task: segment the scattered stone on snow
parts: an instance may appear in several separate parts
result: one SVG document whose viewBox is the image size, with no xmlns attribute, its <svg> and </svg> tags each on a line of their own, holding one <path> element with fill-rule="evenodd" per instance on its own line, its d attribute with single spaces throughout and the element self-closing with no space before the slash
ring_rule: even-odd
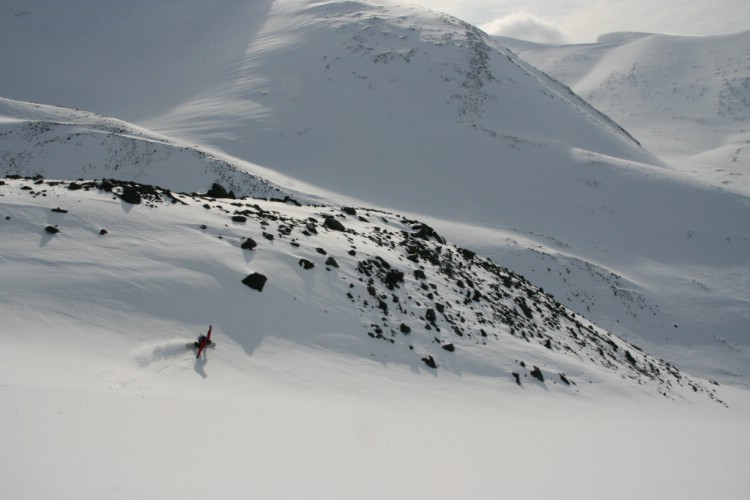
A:
<svg viewBox="0 0 750 500">
<path fill-rule="evenodd" d="M 256 272 L 249 275 L 241 281 L 242 283 L 251 288 L 260 292 L 262 292 L 263 289 L 267 280 L 267 277 L 261 274 Z"/>
</svg>

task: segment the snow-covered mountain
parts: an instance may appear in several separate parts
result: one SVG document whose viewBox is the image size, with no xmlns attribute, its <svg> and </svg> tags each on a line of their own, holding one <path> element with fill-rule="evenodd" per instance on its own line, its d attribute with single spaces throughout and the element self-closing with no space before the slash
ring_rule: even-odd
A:
<svg viewBox="0 0 750 500">
<path fill-rule="evenodd" d="M 133 121 L 179 143 L 193 145 L 297 195 L 394 210 L 428 222 L 448 238 L 528 277 L 579 313 L 692 372 L 733 384 L 746 384 L 748 369 L 750 218 L 746 196 L 719 191 L 661 162 L 618 126 L 555 81 L 537 71 L 473 27 L 454 18 L 418 8 L 358 2 L 226 2 L 207 5 L 203 2 L 134 2 L 124 5 L 42 2 L 7 8 L 0 32 L 0 60 L 5 67 L 18 68 L 0 82 L 0 96 L 77 107 Z M 207 178 L 199 178 L 191 190 L 208 189 Z"/>
<path fill-rule="evenodd" d="M 365 2 L 194 0 L 125 3 L 41 0 L 0 5 L 0 173 L 11 176 L 0 183 L 1 362 L 0 496 L 12 498 L 67 496 L 91 498 L 175 497 L 467 498 L 704 497 L 742 498 L 747 491 L 748 393 L 730 385 L 746 385 L 750 371 L 750 205 L 743 190 L 723 190 L 650 152 L 662 153 L 523 60 L 469 24 L 419 7 Z M 217 346 L 196 360 L 189 343 L 211 323 Z M 625 477 L 638 477 L 637 483 L 614 489 Z M 91 471 L 83 484 L 76 473 Z"/>
<path fill-rule="evenodd" d="M 642 33 L 616 33 L 602 36 L 595 44 L 551 46 L 520 44 L 508 39 L 498 40 L 511 46 L 526 60 L 572 88 L 575 92 L 620 123 L 649 149 L 676 168 L 709 183 L 746 195 L 750 194 L 750 62 L 747 56 L 747 48 L 750 43 L 750 31 L 732 35 L 701 37 L 672 36 Z"/>
<path fill-rule="evenodd" d="M 173 348 L 174 332 L 207 318 L 231 341 L 251 355 L 267 337 L 289 339 L 304 345 L 321 345 L 383 363 L 393 362 L 417 368 L 422 360 L 429 368 L 498 376 L 518 385 L 531 374 L 544 384 L 544 374 L 565 388 L 616 377 L 674 399 L 687 389 L 715 399 L 716 390 L 630 345 L 575 314 L 520 276 L 466 249 L 455 247 L 424 223 L 381 211 L 300 204 L 292 200 L 269 201 L 180 194 L 152 186 L 120 181 L 64 181 L 11 177 L 2 182 L 7 304 L 15 310 L 7 325 L 10 331 L 29 329 L 27 319 L 43 302 L 50 310 L 49 322 L 72 301 L 84 304 L 89 311 L 75 321 L 96 323 L 125 311 L 137 311 L 139 316 L 158 318 L 162 326 L 148 328 L 150 340 L 138 349 L 154 349 L 145 355 L 161 358 L 163 348 Z M 176 253 L 148 251 L 153 247 L 174 248 Z M 46 279 L 41 269 L 58 269 Z M 35 301 L 20 301 L 13 298 L 35 296 Z M 127 327 L 120 332 L 127 338 L 134 333 Z M 196 244 L 195 253 L 180 250 Z M 58 335 L 66 335 L 65 327 L 55 329 Z M 74 351 L 87 348 L 72 342 Z M 243 285 L 262 294 L 248 292 Z M 161 268 L 155 275 L 148 269 Z"/>
</svg>

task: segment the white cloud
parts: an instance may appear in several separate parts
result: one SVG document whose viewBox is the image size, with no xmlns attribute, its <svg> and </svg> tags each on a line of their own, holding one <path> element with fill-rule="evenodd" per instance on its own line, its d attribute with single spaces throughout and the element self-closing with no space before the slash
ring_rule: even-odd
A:
<svg viewBox="0 0 750 500">
<path fill-rule="evenodd" d="M 495 19 L 487 23 L 481 24 L 479 27 L 490 35 L 500 35 L 535 42 L 553 44 L 559 44 L 566 43 L 569 39 L 556 25 L 525 12 L 519 12 Z"/>
<path fill-rule="evenodd" d="M 617 31 L 640 31 L 681 35 L 710 35 L 734 33 L 750 29 L 750 2 L 745 0 L 671 0 L 592 0 L 414 0 L 419 4 L 454 15 L 480 27 L 489 33 L 546 43 L 582 43 L 595 41 L 599 35 Z"/>
</svg>

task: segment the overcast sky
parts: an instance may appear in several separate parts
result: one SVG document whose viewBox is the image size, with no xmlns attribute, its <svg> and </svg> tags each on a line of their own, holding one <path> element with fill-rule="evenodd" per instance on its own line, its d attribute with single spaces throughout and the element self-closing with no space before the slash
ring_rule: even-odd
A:
<svg viewBox="0 0 750 500">
<path fill-rule="evenodd" d="M 619 31 L 634 31 L 682 35 L 709 35 L 734 33 L 750 30 L 750 1 L 745 0 L 411 0 L 417 4 L 448 13 L 477 25 L 489 34 L 502 35 L 534 41 L 549 43 L 577 43 L 594 42 L 599 35 Z"/>
</svg>

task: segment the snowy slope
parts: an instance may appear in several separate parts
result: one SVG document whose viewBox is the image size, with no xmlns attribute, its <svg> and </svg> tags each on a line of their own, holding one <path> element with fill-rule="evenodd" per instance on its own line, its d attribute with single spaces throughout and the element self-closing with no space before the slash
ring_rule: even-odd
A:
<svg viewBox="0 0 750 500">
<path fill-rule="evenodd" d="M 229 190 L 262 197 L 283 198 L 290 193 L 249 172 L 257 167 L 245 163 L 243 169 L 236 166 L 243 163 L 235 159 L 225 159 L 221 155 L 190 144 L 165 137 L 122 121 L 68 108 L 21 102 L 0 98 L 0 161 L 4 175 L 32 176 L 37 175 L 71 179 L 84 178 L 125 178 L 137 182 L 168 186 L 172 189 L 187 191 L 208 190 L 212 183 L 219 182 Z"/>
<path fill-rule="evenodd" d="M 29 329 L 28 318 L 39 305 L 17 298 L 35 296 L 54 311 L 75 303 L 86 304 L 86 311 L 73 322 L 102 324 L 103 319 L 128 310 L 167 324 L 199 324 L 205 314 L 230 340 L 251 355 L 267 337 L 327 348 L 384 362 L 408 365 L 417 370 L 432 357 L 436 369 L 501 377 L 512 386 L 514 370 L 526 378 L 534 365 L 542 365 L 552 381 L 579 393 L 575 379 L 601 383 L 614 376 L 673 399 L 683 397 L 681 387 L 714 399 L 715 390 L 596 327 L 514 273 L 464 249 L 446 243 L 444 238 L 423 223 L 385 212 L 251 199 L 222 199 L 179 194 L 144 185 L 114 181 L 46 181 L 41 178 L 10 178 L 2 182 L 6 245 L 3 251 L 9 331 Z M 146 359 L 174 346 L 155 343 L 144 346 Z M 263 275 L 258 285 L 244 283 L 248 275 Z M 143 336 L 128 330 L 125 339 Z"/>
<path fill-rule="evenodd" d="M 0 367 L 3 497 L 32 498 L 61 495 L 82 498 L 126 498 L 152 496 L 247 498 L 325 497 L 330 498 L 493 498 L 511 491 L 518 498 L 581 498 L 595 489 L 605 498 L 689 497 L 720 493 L 725 498 L 741 498 L 746 490 L 747 393 L 696 379 L 618 339 L 567 310 L 515 274 L 451 244 L 417 221 L 381 211 L 264 201 L 206 198 L 134 185 L 5 178 L 0 189 L 3 342 Z M 186 344 L 212 323 L 217 347 L 198 360 Z M 260 292 L 242 283 L 251 272 L 268 277 Z M 626 488 L 606 487 L 624 476 L 639 478 Z M 125 202 L 126 187 L 140 194 L 140 204 Z M 241 247 L 250 237 L 258 244 L 250 250 Z M 424 361 L 430 355 L 437 362 L 434 369 Z M 531 376 L 538 366 L 544 381 Z"/>
<path fill-rule="evenodd" d="M 749 392 L 727 386 L 748 384 L 749 207 L 745 196 L 707 188 L 644 150 L 615 123 L 472 28 L 453 18 L 415 8 L 351 2 L 192 0 L 112 2 L 6 1 L 0 8 L 0 173 L 62 178 L 6 179 L 0 187 L 0 341 L 0 496 L 6 498 L 613 498 L 743 498 L 747 497 Z M 292 197 L 287 203 L 200 197 L 217 180 L 241 195 Z M 217 345 L 198 360 L 187 345 L 211 323 Z M 260 292 L 241 283 L 254 272 L 269 278 Z M 118 182 L 74 179 L 115 178 L 161 185 L 164 190 Z M 323 226 L 329 215 L 347 230 Z"/>
<path fill-rule="evenodd" d="M 101 2 L 82 11 L 78 3 L 43 2 L 13 6 L 1 20 L 1 64 L 16 69 L 0 82 L 0 96 L 76 106 L 136 122 L 184 144 L 194 144 L 234 165 L 299 195 L 395 210 L 426 221 L 459 245 L 471 247 L 548 290 L 579 313 L 693 372 L 734 384 L 748 384 L 750 347 L 746 324 L 750 323 L 750 220 L 746 196 L 717 190 L 663 163 L 640 146 L 619 127 L 557 83 L 538 72 L 467 24 L 447 16 L 417 8 L 357 2 L 226 2 L 208 10 L 202 2 L 134 2 L 125 7 Z M 36 155 L 37 143 L 13 144 L 21 154 Z M 189 189 L 206 190 L 210 174 Z M 136 178 L 137 170 L 120 178 Z"/>
<path fill-rule="evenodd" d="M 647 147 L 676 168 L 690 173 L 699 179 L 746 195 L 750 194 L 750 150 L 747 145 L 750 141 L 750 61 L 747 56 L 747 48 L 750 43 L 750 31 L 733 35 L 704 37 L 671 36 L 640 33 L 620 33 L 603 36 L 594 44 L 555 47 L 545 46 L 516 46 L 515 50 L 526 60 L 568 85 L 577 93 L 621 124 Z"/>
</svg>

